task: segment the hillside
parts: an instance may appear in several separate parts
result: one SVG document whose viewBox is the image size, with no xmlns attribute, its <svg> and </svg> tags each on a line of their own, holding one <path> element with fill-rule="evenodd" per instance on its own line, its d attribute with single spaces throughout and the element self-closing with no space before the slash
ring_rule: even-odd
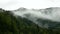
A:
<svg viewBox="0 0 60 34">
<path fill-rule="evenodd" d="M 42 28 L 37 25 L 31 21 L 25 18 L 23 18 L 19 16 L 15 17 L 17 16 L 13 16 L 15 15 L 10 11 L 8 11 L 1 9 L 0 12 L 0 34 L 60 34 L 60 29 L 56 30 L 54 29 L 50 29 Z M 41 18 L 42 23 L 44 21 L 46 22 L 47 21 L 43 20 Z"/>
</svg>

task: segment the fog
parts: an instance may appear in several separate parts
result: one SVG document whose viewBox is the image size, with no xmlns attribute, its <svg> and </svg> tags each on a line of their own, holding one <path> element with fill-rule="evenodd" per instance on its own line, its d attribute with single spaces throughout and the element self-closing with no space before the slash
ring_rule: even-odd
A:
<svg viewBox="0 0 60 34">
<path fill-rule="evenodd" d="M 37 9 L 33 10 L 31 9 L 27 9 L 23 11 L 24 10 L 20 11 L 22 10 L 18 11 L 13 11 L 14 14 L 20 16 L 24 18 L 26 18 L 32 21 L 36 24 L 37 24 L 41 27 L 43 27 L 48 28 L 48 26 L 49 28 L 48 23 L 45 23 L 43 26 L 42 23 L 38 22 L 37 19 L 47 19 L 53 21 L 60 22 L 60 8 L 49 8 L 51 9 L 48 8 L 46 9 Z M 53 23 L 53 25 L 54 25 L 54 24 Z"/>
<path fill-rule="evenodd" d="M 60 8 L 52 8 L 54 9 L 50 10 L 43 9 L 43 11 L 41 10 L 36 10 L 28 9 L 25 11 L 14 11 L 14 14 L 24 17 L 27 17 L 26 14 L 30 16 L 40 18 L 47 19 L 55 21 L 59 21 L 60 23 Z M 49 11 L 50 11 L 50 12 L 49 13 Z"/>
</svg>

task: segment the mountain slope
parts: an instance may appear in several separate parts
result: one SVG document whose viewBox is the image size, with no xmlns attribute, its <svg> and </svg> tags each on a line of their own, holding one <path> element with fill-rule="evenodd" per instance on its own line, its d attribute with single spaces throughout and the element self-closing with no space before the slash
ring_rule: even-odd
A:
<svg viewBox="0 0 60 34">
<path fill-rule="evenodd" d="M 24 17 L 14 15 L 14 13 L 10 11 L 2 10 L 0 12 L 0 34 L 60 34 L 60 29 L 56 29 L 58 30 L 54 29 L 51 28 L 51 29 L 42 28 L 37 25 L 32 21 L 26 18 L 22 18 Z M 41 21 L 42 23 L 49 22 L 47 21 L 52 22 L 49 20 L 39 19 L 36 21 Z M 2 13 L 2 11 L 3 11 L 3 12 Z"/>
<path fill-rule="evenodd" d="M 25 8 L 20 8 L 18 12 L 18 9 L 17 11 L 13 11 L 14 14 L 20 16 L 29 20 L 36 24 L 40 27 L 43 28 L 48 28 L 46 29 L 53 28 L 60 28 L 60 24 L 59 26 L 60 22 L 60 8 L 58 7 L 53 7 L 55 8 L 51 7 L 53 8 L 40 9 L 41 10 L 33 9 L 35 10 L 27 9 L 23 11 L 20 10 L 22 9 L 23 10 Z M 57 26 L 59 27 L 54 27 Z"/>
</svg>

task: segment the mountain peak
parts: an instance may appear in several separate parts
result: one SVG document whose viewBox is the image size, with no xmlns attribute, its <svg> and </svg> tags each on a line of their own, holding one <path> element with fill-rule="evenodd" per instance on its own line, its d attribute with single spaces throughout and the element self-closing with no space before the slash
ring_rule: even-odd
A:
<svg viewBox="0 0 60 34">
<path fill-rule="evenodd" d="M 23 7 L 20 8 L 15 11 L 25 11 L 27 9 Z"/>
</svg>

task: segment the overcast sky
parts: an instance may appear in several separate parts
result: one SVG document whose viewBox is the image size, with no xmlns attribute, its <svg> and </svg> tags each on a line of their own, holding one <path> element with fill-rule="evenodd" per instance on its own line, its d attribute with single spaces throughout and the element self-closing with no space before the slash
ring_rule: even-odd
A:
<svg viewBox="0 0 60 34">
<path fill-rule="evenodd" d="M 60 7 L 60 0 L 0 0 L 0 8 L 7 9 L 8 10 L 12 10 L 17 9 L 21 7 L 24 7 L 29 9 L 33 8 L 37 9 L 41 8 L 39 9 L 43 8 L 52 7 Z"/>
</svg>

